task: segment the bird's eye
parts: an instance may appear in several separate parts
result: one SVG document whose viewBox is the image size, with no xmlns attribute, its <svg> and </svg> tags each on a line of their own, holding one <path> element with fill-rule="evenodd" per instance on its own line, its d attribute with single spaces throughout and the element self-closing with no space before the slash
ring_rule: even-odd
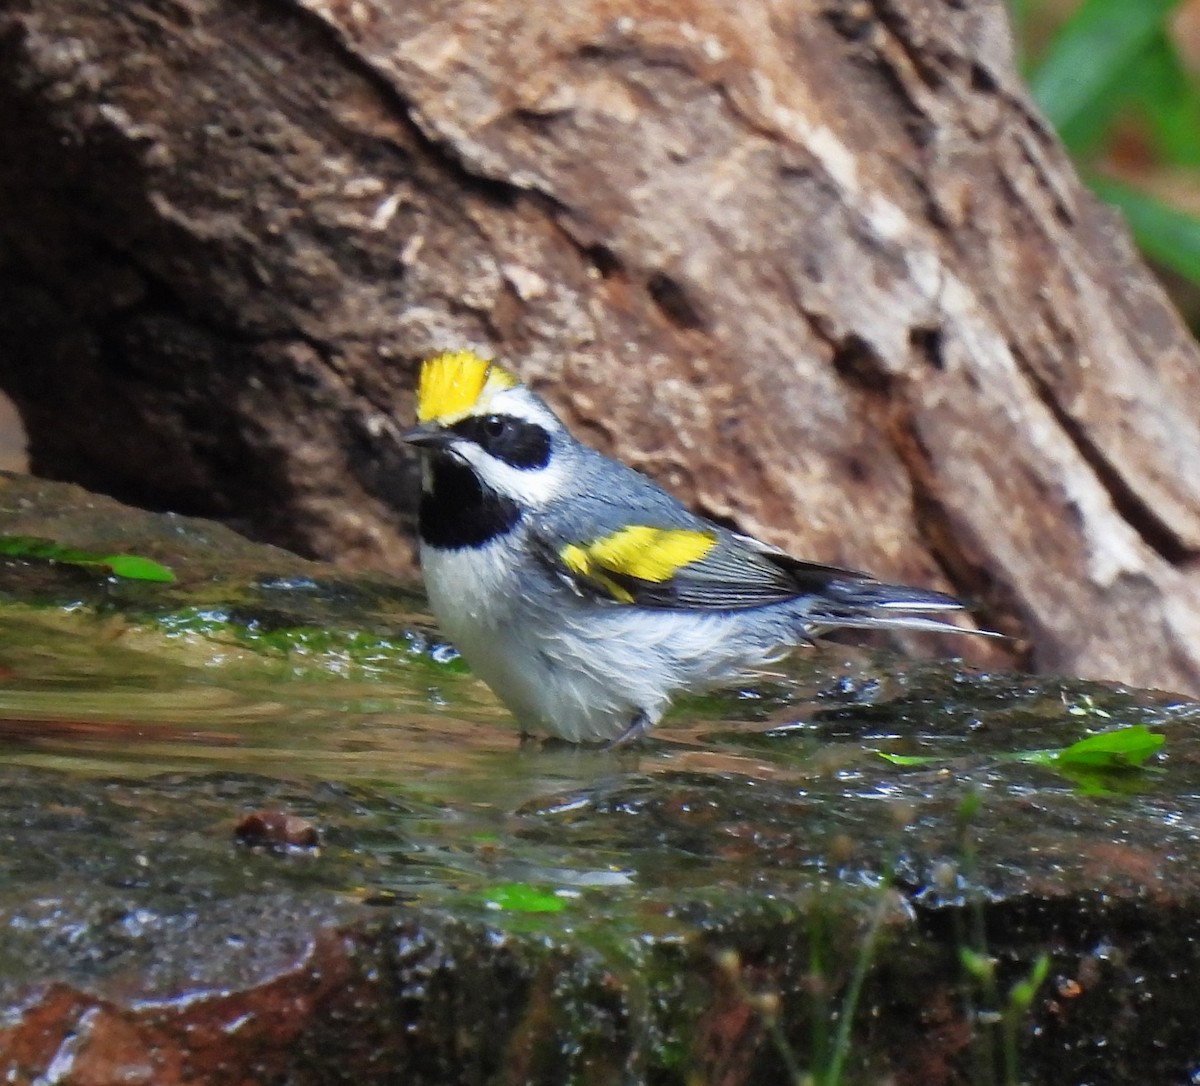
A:
<svg viewBox="0 0 1200 1086">
<path fill-rule="evenodd" d="M 491 457 L 516 468 L 532 470 L 545 467 L 549 457 L 551 442 L 550 435 L 543 426 L 519 417 L 500 414 L 468 416 L 449 427 L 450 432 L 457 437 L 476 445 Z"/>
</svg>

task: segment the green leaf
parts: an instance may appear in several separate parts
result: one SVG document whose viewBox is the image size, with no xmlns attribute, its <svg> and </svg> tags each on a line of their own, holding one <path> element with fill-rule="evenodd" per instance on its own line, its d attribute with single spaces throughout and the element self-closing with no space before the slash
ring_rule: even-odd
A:
<svg viewBox="0 0 1200 1086">
<path fill-rule="evenodd" d="M 887 752 L 877 751 L 879 756 L 893 765 L 902 766 L 917 766 L 946 761 L 945 757 L 895 754 Z"/>
<path fill-rule="evenodd" d="M 1053 40 L 1043 60 L 1030 75 L 1030 83 L 1035 99 L 1069 146 L 1076 146 L 1070 135 L 1073 126 L 1094 127 L 1098 105 L 1107 117 L 1122 99 L 1121 89 L 1130 87 L 1129 70 L 1152 43 L 1169 13 L 1181 0 L 1084 0 Z"/>
<path fill-rule="evenodd" d="M 483 894 L 485 903 L 494 908 L 521 913 L 553 913 L 561 911 L 567 906 L 565 900 L 551 892 L 547 892 L 522 883 L 504 883 L 488 889 Z"/>
<path fill-rule="evenodd" d="M 1116 123 L 1123 115 L 1131 115 L 1149 138 L 1157 159 L 1179 165 L 1195 165 L 1200 147 L 1200 96 L 1194 81 L 1185 70 L 1164 26 L 1159 26 L 1146 40 L 1142 47 L 1108 83 L 1099 87 L 1087 103 L 1061 125 L 1060 137 L 1076 156 L 1087 155 L 1100 149 L 1111 136 Z"/>
<path fill-rule="evenodd" d="M 1146 725 L 1134 725 L 1104 731 L 1087 737 L 1064 748 L 1020 751 L 997 755 L 999 760 L 1034 765 L 1056 771 L 1070 780 L 1081 794 L 1096 795 L 1113 795 L 1114 775 L 1127 771 L 1144 768 L 1143 763 L 1164 745 L 1164 735 L 1150 732 Z M 922 766 L 950 760 L 946 757 L 895 754 L 879 751 L 877 755 L 895 766 Z M 964 811 L 960 813 L 960 820 L 967 821 L 978 810 L 979 798 L 964 797 Z"/>
<path fill-rule="evenodd" d="M 1044 750 L 1017 752 L 1008 756 L 1010 760 L 1062 770 L 1116 770 L 1138 768 L 1165 743 L 1165 736 L 1150 732 L 1146 725 L 1134 725 L 1098 733 L 1058 750 Z"/>
<path fill-rule="evenodd" d="M 964 946 L 959 946 L 959 960 L 965 972 L 974 979 L 981 982 L 991 982 L 995 973 L 995 960 L 986 954 Z"/>
<path fill-rule="evenodd" d="M 1188 167 L 1200 165 L 1200 90 L 1183 66 L 1172 43 L 1165 30 L 1159 30 L 1129 74 L 1130 101 L 1137 106 L 1152 140 L 1156 157 L 1166 164 Z"/>
<path fill-rule="evenodd" d="M 1013 985 L 1010 990 L 1008 999 L 1010 1011 L 1018 1015 L 1023 1015 L 1031 1006 L 1038 990 L 1044 982 L 1049 972 L 1050 960 L 1048 954 L 1042 953 L 1033 963 L 1027 976 Z"/>
<path fill-rule="evenodd" d="M 170 569 L 154 561 L 138 556 L 122 554 L 107 556 L 100 560 L 116 575 L 125 578 L 167 583 L 175 582 L 175 576 Z"/>
<path fill-rule="evenodd" d="M 1163 735 L 1150 732 L 1146 725 L 1134 725 L 1109 731 L 1101 732 L 1076 742 L 1060 752 L 1056 760 L 1059 765 L 1071 765 L 1083 767 L 1139 767 L 1163 746 L 1165 739 Z"/>
<path fill-rule="evenodd" d="M 1090 187 L 1102 198 L 1122 211 L 1139 246 L 1150 256 L 1195 282 L 1200 284 L 1200 220 L 1164 205 L 1133 187 L 1106 178 L 1094 177 L 1088 180 Z"/>
<path fill-rule="evenodd" d="M 45 560 L 69 564 L 91 569 L 104 569 L 122 578 L 162 582 L 174 582 L 175 576 L 167 567 L 148 559 L 132 555 L 104 555 L 65 546 L 44 538 L 25 536 L 0 536 L 0 554 L 26 559 Z"/>
</svg>

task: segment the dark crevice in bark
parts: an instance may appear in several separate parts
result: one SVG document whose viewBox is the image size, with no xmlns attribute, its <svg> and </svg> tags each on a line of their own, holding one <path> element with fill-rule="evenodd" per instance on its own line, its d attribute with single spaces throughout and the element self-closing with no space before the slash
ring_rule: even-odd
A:
<svg viewBox="0 0 1200 1086">
<path fill-rule="evenodd" d="M 863 7 L 853 16 L 827 16 L 827 20 L 838 35 L 856 47 L 848 56 L 848 60 L 869 79 L 880 84 L 891 93 L 886 96 L 894 102 L 914 147 L 920 149 L 929 146 L 936 132 L 936 122 L 929 115 L 911 84 L 914 80 L 905 72 L 903 62 L 897 64 L 897 59 L 870 39 L 880 30 L 895 38 L 895 30 L 878 13 L 872 18 L 868 7 Z M 899 52 L 916 75 L 922 87 L 937 93 L 930 83 L 930 77 L 913 54 L 910 43 L 897 38 Z"/>
<path fill-rule="evenodd" d="M 894 375 L 888 372 L 872 347 L 861 337 L 852 333 L 835 340 L 825 337 L 833 352 L 831 361 L 835 370 L 843 380 L 876 401 L 887 400 L 893 395 Z"/>
<path fill-rule="evenodd" d="M 871 34 L 877 22 L 871 17 L 869 7 L 857 4 L 849 4 L 839 1 L 819 11 L 820 18 L 831 26 L 839 36 L 849 42 L 869 47 Z"/>
<path fill-rule="evenodd" d="M 870 344 L 854 334 L 837 340 L 826 339 L 832 351 L 832 363 L 838 375 L 865 400 L 865 410 L 874 415 L 879 429 L 886 434 L 909 482 L 915 529 L 927 551 L 959 598 L 973 608 L 982 626 L 1017 636 L 1023 631 L 1014 594 L 970 554 L 968 546 L 958 537 L 952 518 L 937 494 L 935 472 L 903 389 L 904 377 L 888 372 Z M 916 342 L 933 351 L 929 365 L 939 368 L 941 334 L 936 329 L 915 330 Z M 1022 667 L 1029 662 L 1021 658 Z"/>
<path fill-rule="evenodd" d="M 942 93 L 949 75 L 947 67 L 932 58 L 927 51 L 916 44 L 906 17 L 888 0 L 868 0 L 870 7 L 874 12 L 879 23 L 890 35 L 911 65 L 913 70 L 928 89 L 936 94 Z"/>
<path fill-rule="evenodd" d="M 1016 129 L 1014 138 L 1023 160 L 1036 176 L 1039 185 L 1049 201 L 1053 215 L 1062 226 L 1069 229 L 1075 226 L 1078 215 L 1062 185 L 1056 181 L 1051 168 L 1043 156 L 1054 154 L 1054 148 L 1041 147 L 1039 155 L 1034 153 L 1035 144 L 1029 138 L 1026 129 Z M 1020 182 L 1010 176 L 1008 168 L 1000 167 L 997 172 L 1003 186 L 1013 196 L 1014 206 L 1028 205 L 1028 201 L 1021 189 Z M 1059 163 L 1064 169 L 1069 168 Z"/>
<path fill-rule="evenodd" d="M 600 243 L 596 243 L 583 248 L 583 252 L 591 266 L 595 269 L 601 278 L 607 280 L 623 273 L 623 263 L 618 255 L 607 245 Z M 578 246 L 577 242 L 572 237 L 571 242 L 573 246 Z"/>
<path fill-rule="evenodd" d="M 1070 415 L 1049 386 L 1029 363 L 1020 350 L 1013 348 L 1013 355 L 1019 369 L 1081 457 L 1088 465 L 1120 515 L 1152 550 L 1171 565 L 1181 566 L 1196 558 L 1197 552 L 1190 550 L 1129 484 L 1093 441 L 1086 428 Z"/>
<path fill-rule="evenodd" d="M 364 81 L 378 96 L 381 104 L 390 115 L 401 120 L 408 134 L 428 161 L 438 164 L 447 175 L 451 190 L 471 193 L 486 199 L 500 207 L 513 207 L 523 196 L 534 192 L 507 180 L 483 174 L 471 168 L 456 152 L 453 144 L 426 131 L 414 117 L 412 105 L 403 93 L 337 32 L 336 28 L 318 14 L 294 3 L 289 8 L 297 22 L 308 27 L 313 34 L 327 43 L 332 54 L 341 58 L 348 71 Z M 276 5 L 268 4 L 273 11 Z"/>
<path fill-rule="evenodd" d="M 900 398 L 894 406 L 889 433 L 892 445 L 907 475 L 912 492 L 913 518 L 917 533 L 954 588 L 955 594 L 972 609 L 981 626 L 1018 638 L 1027 636 L 1023 612 L 1012 589 L 971 555 L 956 531 L 953 520 L 937 493 L 932 465 L 912 414 Z M 1030 667 L 1029 647 L 1017 654 L 1017 666 Z"/>
<path fill-rule="evenodd" d="M 996 76 L 992 71 L 977 61 L 973 60 L 970 65 L 969 74 L 971 89 L 978 94 L 993 95 L 1000 93 L 1001 89 Z"/>
<path fill-rule="evenodd" d="M 696 304 L 679 281 L 662 272 L 655 272 L 648 277 L 646 285 L 647 290 L 658 309 L 675 326 L 686 331 L 706 331 L 709 323 Z"/>
<path fill-rule="evenodd" d="M 940 327 L 918 327 L 910 330 L 909 337 L 909 343 L 917 357 L 924 361 L 928 366 L 940 372 L 945 370 L 946 366 L 944 351 L 943 331 Z"/>
</svg>

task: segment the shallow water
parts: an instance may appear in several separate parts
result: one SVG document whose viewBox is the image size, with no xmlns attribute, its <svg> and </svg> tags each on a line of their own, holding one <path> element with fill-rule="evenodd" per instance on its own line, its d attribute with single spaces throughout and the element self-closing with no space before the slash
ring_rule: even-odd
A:
<svg viewBox="0 0 1200 1086">
<path fill-rule="evenodd" d="M 789 1065 L 823 1067 L 851 971 L 866 947 L 871 966 L 856 1027 L 852 1081 L 876 1081 L 917 1060 L 996 1068 L 986 1050 L 1009 988 L 1046 952 L 1058 971 L 1030 1010 L 1020 1044 L 1031 1081 L 1179 1081 L 1195 1050 L 1190 975 L 1199 969 L 1200 709 L 1187 698 L 1071 680 L 985 673 L 958 663 L 834 646 L 797 654 L 774 675 L 710 697 L 685 699 L 644 744 L 617 753 L 520 738 L 509 716 L 439 640 L 410 590 L 377 578 L 354 578 L 243 542 L 214 526 L 117 510 L 107 532 L 135 534 L 123 548 L 171 563 L 181 578 L 172 586 L 130 584 L 62 566 L 0 560 L 0 1071 L 19 1083 L 94 1059 L 77 1081 L 171 1081 L 162 1068 L 183 1066 L 193 1080 L 242 1082 L 241 1060 L 264 1060 L 261 1081 L 446 1081 L 467 1065 L 477 1081 L 504 1081 L 519 1037 L 540 1037 L 545 1064 L 528 1082 L 777 1081 Z M 1134 724 L 1166 740 L 1142 767 L 1035 764 L 1013 758 Z M 239 839 L 237 826 L 254 811 L 300 819 L 318 834 L 319 847 Z M 996 962 L 1002 979 L 982 994 L 958 963 L 963 945 Z M 750 990 L 781 1000 L 780 1032 L 772 1033 Z M 79 506 L 70 495 L 42 521 L 60 526 Z M 462 1021 L 500 1024 L 463 1047 Z M 292 1033 L 271 1018 L 282 983 Z M 197 1035 L 223 1037 L 209 1065 Z M 1114 1074 L 1114 1051 L 1142 1077 Z M 966 1070 L 946 1082 L 1001 1081 Z M 357 1057 L 339 1055 L 358 1033 L 365 1030 Z M 75 531 L 95 531 L 92 508 Z"/>
<path fill-rule="evenodd" d="M 613 752 L 519 737 L 510 717 L 433 636 L 417 629 L 395 640 L 404 649 L 381 662 L 301 649 L 260 656 L 209 635 L 177 644 L 114 622 L 51 613 L 0 618 L 0 729 L 6 773 L 40 769 L 102 784 L 116 781 L 153 791 L 157 811 L 175 795 L 181 807 L 228 823 L 255 807 L 283 805 L 357 850 L 403 851 L 402 867 L 365 862 L 345 877 L 368 890 L 445 898 L 507 882 L 533 883 L 565 896 L 590 886 L 669 896 L 684 886 L 743 887 L 770 869 L 773 891 L 809 886 L 832 872 L 845 883 L 868 882 L 896 857 L 919 878 L 955 848 L 955 808 L 969 792 L 985 796 L 983 820 L 1037 817 L 1036 833 L 1057 819 L 1069 836 L 1078 820 L 1120 819 L 1125 833 L 1157 831 L 1156 847 L 1200 817 L 1200 803 L 1190 781 L 1194 705 L 1087 685 L 977 674 L 950 664 L 907 662 L 842 647 L 804 656 L 770 682 L 685 703 L 639 748 Z M 1010 752 L 1063 745 L 1090 731 L 1143 721 L 1169 731 L 1172 769 L 1106 774 L 1100 803 L 1061 772 L 1002 760 Z M 356 821 L 341 804 L 321 808 L 330 785 L 376 812 Z M 1002 835 L 985 850 L 1013 877 L 1016 859 Z M 878 752 L 937 758 L 927 766 L 890 766 Z M 220 780 L 237 781 L 237 788 L 213 789 Z"/>
</svg>

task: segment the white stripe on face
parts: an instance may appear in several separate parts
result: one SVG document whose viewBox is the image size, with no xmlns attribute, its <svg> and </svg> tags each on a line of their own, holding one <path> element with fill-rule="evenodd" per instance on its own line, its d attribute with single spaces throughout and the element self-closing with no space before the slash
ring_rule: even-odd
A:
<svg viewBox="0 0 1200 1086">
<path fill-rule="evenodd" d="M 549 462 L 542 468 L 517 468 L 488 453 L 473 441 L 466 438 L 452 441 L 450 452 L 472 469 L 483 484 L 502 496 L 509 497 L 523 507 L 535 507 L 543 505 L 562 493 L 566 481 L 568 457 L 556 456 L 553 445 L 557 444 L 560 450 L 572 440 L 557 417 L 523 385 L 497 392 L 488 402 L 488 414 L 512 417 L 540 427 L 550 435 L 552 449 Z"/>
<path fill-rule="evenodd" d="M 555 457 L 552 450 L 549 462 L 542 468 L 518 468 L 502 461 L 483 450 L 478 444 L 467 439 L 453 441 L 450 452 L 468 466 L 485 486 L 502 496 L 511 498 L 521 507 L 535 507 L 542 506 L 562 493 L 566 479 L 566 467 L 562 457 Z"/>
</svg>

